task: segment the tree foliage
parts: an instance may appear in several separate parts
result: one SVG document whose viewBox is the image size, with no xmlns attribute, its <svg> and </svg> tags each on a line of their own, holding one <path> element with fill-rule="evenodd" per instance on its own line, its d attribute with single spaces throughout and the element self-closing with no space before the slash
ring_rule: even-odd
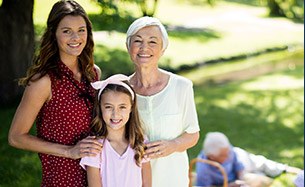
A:
<svg viewBox="0 0 305 187">
<path fill-rule="evenodd" d="M 297 19 L 302 20 L 304 15 L 304 1 L 302 0 L 267 0 L 267 4 L 269 9 L 269 15 L 272 16 L 278 16 L 285 17 L 293 19 Z"/>
<path fill-rule="evenodd" d="M 159 0 L 121 0 L 121 2 L 125 2 L 136 3 L 141 11 L 142 12 L 142 16 L 154 16 L 155 13 L 157 9 L 158 1 Z M 106 14 L 108 13 L 115 14 L 119 14 L 119 10 L 118 6 L 119 0 L 98 0 L 103 10 L 102 9 L 102 13 Z"/>
</svg>

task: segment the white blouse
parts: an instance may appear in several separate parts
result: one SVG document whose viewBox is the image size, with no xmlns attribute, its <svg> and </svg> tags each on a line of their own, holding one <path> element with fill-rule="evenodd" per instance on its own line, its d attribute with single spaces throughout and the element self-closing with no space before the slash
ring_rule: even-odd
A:
<svg viewBox="0 0 305 187">
<path fill-rule="evenodd" d="M 169 72 L 163 71 L 170 75 L 169 81 L 166 87 L 161 91 L 151 96 L 147 96 L 137 95 L 139 113 L 142 121 L 143 121 L 146 134 L 148 135 L 149 141 L 164 140 L 170 140 L 178 137 L 185 132 L 190 133 L 194 133 L 199 131 L 199 127 L 197 114 L 194 100 L 193 85 L 191 81 L 181 76 Z M 189 165 L 187 153 L 186 151 L 182 152 L 176 152 L 166 157 L 151 160 L 153 187 L 169 187 L 173 186 L 178 187 L 187 187 L 189 182 L 188 175 L 188 171 Z"/>
</svg>

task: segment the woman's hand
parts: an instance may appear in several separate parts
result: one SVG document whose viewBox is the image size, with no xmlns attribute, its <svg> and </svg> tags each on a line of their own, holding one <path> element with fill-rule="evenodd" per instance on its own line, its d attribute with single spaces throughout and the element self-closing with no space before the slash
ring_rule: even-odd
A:
<svg viewBox="0 0 305 187">
<path fill-rule="evenodd" d="M 176 141 L 174 140 L 157 140 L 159 141 L 150 142 L 146 144 L 147 149 L 145 150 L 145 154 L 147 158 L 153 159 L 167 156 L 175 152 L 177 146 L 178 146 Z"/>
<path fill-rule="evenodd" d="M 68 149 L 66 154 L 68 158 L 76 159 L 81 158 L 87 156 L 94 156 L 99 153 L 102 149 L 103 145 L 99 142 L 98 141 L 95 136 L 88 136 L 88 137 L 80 141 L 74 146 L 72 146 Z"/>
<path fill-rule="evenodd" d="M 159 141 L 150 142 L 146 144 L 147 148 L 145 152 L 145 156 L 151 159 L 153 159 L 167 156 L 175 152 L 182 152 L 195 145 L 197 142 L 199 138 L 199 132 L 191 133 L 184 132 L 183 134 L 176 138 L 172 140 L 157 140 Z"/>
</svg>

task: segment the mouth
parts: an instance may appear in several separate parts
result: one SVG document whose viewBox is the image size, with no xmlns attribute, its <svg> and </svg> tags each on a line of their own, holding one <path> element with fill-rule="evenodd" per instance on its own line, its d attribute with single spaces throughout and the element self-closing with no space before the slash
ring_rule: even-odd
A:
<svg viewBox="0 0 305 187">
<path fill-rule="evenodd" d="M 75 48 L 76 48 L 80 46 L 82 44 L 80 43 L 71 43 L 67 45 L 70 47 Z"/>
<path fill-rule="evenodd" d="M 152 57 L 152 55 L 144 54 L 138 54 L 137 56 L 141 58 L 148 58 Z"/>
<path fill-rule="evenodd" d="M 111 119 L 111 121 L 110 119 L 111 123 L 115 125 L 120 123 L 122 120 L 120 119 Z"/>
</svg>

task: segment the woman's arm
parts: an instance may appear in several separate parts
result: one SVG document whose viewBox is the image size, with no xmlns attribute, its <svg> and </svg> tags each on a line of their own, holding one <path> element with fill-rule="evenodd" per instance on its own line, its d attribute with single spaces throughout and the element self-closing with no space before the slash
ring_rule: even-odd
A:
<svg viewBox="0 0 305 187">
<path fill-rule="evenodd" d="M 152 185 L 152 178 L 151 167 L 150 162 L 144 162 L 146 163 L 142 163 L 142 187 L 151 187 Z"/>
<path fill-rule="evenodd" d="M 146 143 L 147 149 L 145 152 L 148 157 L 152 159 L 157 158 L 164 157 L 169 155 L 175 152 L 182 152 L 192 147 L 198 142 L 199 136 L 199 132 L 191 133 L 184 132 L 183 134 L 176 138 L 172 140 L 160 140 L 152 142 Z"/>
<path fill-rule="evenodd" d="M 38 114 L 44 103 L 51 99 L 51 83 L 50 79 L 47 75 L 43 77 L 27 86 L 25 90 L 21 101 L 17 109 L 10 128 L 8 136 L 8 140 L 10 145 L 14 147 L 26 150 L 54 155 L 76 159 L 85 156 L 89 156 L 94 155 L 100 151 L 101 147 L 94 138 L 87 138 L 81 141 L 75 146 L 69 146 L 48 142 L 34 136 L 29 133 L 30 129 L 31 129 Z"/>
<path fill-rule="evenodd" d="M 86 168 L 87 172 L 88 186 L 91 187 L 102 187 L 102 183 L 100 175 L 100 171 L 99 168 L 98 168 L 87 166 Z M 115 180 L 114 178 L 113 180 Z"/>
</svg>

